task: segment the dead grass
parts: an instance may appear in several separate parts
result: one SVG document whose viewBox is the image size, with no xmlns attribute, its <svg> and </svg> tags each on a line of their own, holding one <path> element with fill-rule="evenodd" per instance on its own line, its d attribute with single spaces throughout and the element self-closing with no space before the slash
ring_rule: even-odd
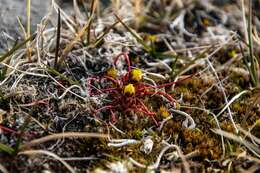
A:
<svg viewBox="0 0 260 173">
<path fill-rule="evenodd" d="M 64 171 L 75 172 L 97 171 L 140 172 L 147 170 L 158 170 L 188 172 L 228 172 L 259 171 L 259 121 L 260 116 L 259 89 L 252 78 L 256 77 L 246 66 L 250 61 L 243 62 L 243 58 L 259 60 L 259 48 L 253 45 L 259 44 L 257 30 L 260 29 L 257 23 L 257 6 L 249 11 L 247 2 L 231 3 L 220 6 L 207 1 L 174 1 L 162 0 L 142 1 L 115 0 L 105 7 L 100 0 L 94 0 L 90 3 L 73 0 L 75 16 L 70 16 L 53 1 L 48 13 L 42 20 L 34 35 L 30 30 L 30 20 L 29 3 L 27 11 L 27 26 L 25 30 L 21 24 L 25 34 L 24 40 L 14 44 L 13 48 L 1 55 L 0 60 L 0 138 L 0 171 L 5 172 L 16 172 L 47 171 L 60 172 Z M 116 94 L 124 100 L 125 96 L 123 90 L 125 86 L 117 87 L 115 83 L 121 80 L 151 91 L 151 87 L 154 93 L 142 98 L 142 106 L 134 111 L 126 111 L 122 104 L 129 105 L 126 101 L 116 103 L 117 109 L 112 111 L 102 109 L 97 115 L 96 111 L 112 103 Z M 125 76 L 130 75 L 132 69 L 142 69 L 142 81 L 138 85 Z M 126 62 L 120 59 L 115 65 L 114 60 L 121 53 L 129 54 L 130 64 L 126 73 Z M 148 114 L 145 108 L 152 112 L 159 124 L 156 126 Z M 246 18 L 247 12 L 252 12 L 250 26 L 247 30 Z M 107 78 L 109 69 L 116 69 L 115 76 Z M 173 97 L 174 104 L 170 103 L 166 96 Z M 253 73 L 259 74 L 257 62 Z M 118 116 L 113 120 L 113 112 Z M 58 21 L 57 27 L 52 21 Z M 117 91 L 111 98 L 111 92 Z M 91 93 L 90 89 L 98 93 Z M 118 76 L 124 77 L 119 80 Z"/>
</svg>

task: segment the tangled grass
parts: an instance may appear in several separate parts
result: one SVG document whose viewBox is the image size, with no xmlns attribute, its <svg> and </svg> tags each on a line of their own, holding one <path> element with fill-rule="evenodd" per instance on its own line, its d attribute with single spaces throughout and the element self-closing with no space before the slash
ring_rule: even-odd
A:
<svg viewBox="0 0 260 173">
<path fill-rule="evenodd" d="M 259 29 L 257 15 L 249 10 L 257 11 L 248 2 L 229 4 L 221 6 L 210 1 L 187 1 L 174 0 L 130 1 L 124 0 L 112 1 L 106 8 L 99 0 L 94 0 L 90 3 L 73 0 L 73 16 L 69 15 L 53 0 L 49 12 L 40 23 L 35 34 L 31 34 L 29 29 L 24 30 L 24 40 L 16 44 L 0 57 L 0 152 L 0 171 L 5 172 L 51 171 L 56 172 L 68 171 L 72 172 L 99 171 L 141 172 L 146 169 L 151 170 L 189 172 L 210 172 L 224 171 L 228 172 L 259 171 L 259 119 L 260 113 L 259 104 L 259 88 L 256 84 L 258 69 L 256 61 L 260 49 L 250 43 L 258 44 L 257 32 L 247 28 L 245 21 L 247 10 L 257 29 Z M 250 59 L 255 63 L 254 67 L 248 66 Z"/>
</svg>

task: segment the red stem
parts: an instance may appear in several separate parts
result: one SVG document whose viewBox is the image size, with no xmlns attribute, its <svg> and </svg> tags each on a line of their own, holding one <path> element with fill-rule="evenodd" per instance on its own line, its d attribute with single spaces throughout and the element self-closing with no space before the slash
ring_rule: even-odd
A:
<svg viewBox="0 0 260 173">
<path fill-rule="evenodd" d="M 95 114 L 99 112 L 104 109 L 111 109 L 115 107 L 116 106 L 108 105 L 103 107 L 102 107 L 96 110 L 95 109 Z"/>
<path fill-rule="evenodd" d="M 118 90 L 118 88 L 104 88 L 106 89 L 101 89 L 102 92 L 114 92 Z"/>
<path fill-rule="evenodd" d="M 130 61 L 127 53 L 123 52 L 121 53 L 120 54 L 116 56 L 114 63 L 116 65 L 120 57 L 123 56 L 128 67 L 128 72 L 129 74 L 131 70 Z"/>
<path fill-rule="evenodd" d="M 91 84 L 92 81 L 97 80 L 98 80 L 98 78 L 92 77 L 91 77 L 87 79 L 86 84 L 87 90 L 88 90 L 90 95 L 92 95 L 92 88 L 90 88 Z"/>
<path fill-rule="evenodd" d="M 157 95 L 155 94 L 161 95 L 167 98 L 167 100 L 171 102 L 171 103 L 175 101 L 174 100 L 171 95 L 167 94 L 168 93 L 157 91 L 159 92 L 152 92 L 154 91 L 151 92 L 147 91 L 143 93 L 146 95 Z"/>
<path fill-rule="evenodd" d="M 4 126 L 0 124 L 0 129 L 6 132 L 10 133 L 14 133 L 16 135 L 24 135 L 30 137 L 36 135 L 35 132 L 32 132 L 32 134 L 28 133 L 19 133 L 19 132 L 15 130 Z"/>
<path fill-rule="evenodd" d="M 150 112 L 146 105 L 139 99 L 137 97 L 137 100 L 141 105 L 144 110 L 148 112 Z"/>
<path fill-rule="evenodd" d="M 149 111 L 149 112 L 146 111 L 141 108 L 135 108 L 136 113 L 137 112 L 141 112 L 148 115 L 149 116 L 150 116 L 156 125 L 157 127 L 159 125 L 155 118 L 154 119 L 154 115 L 156 115 L 156 113 L 152 112 Z"/>
<path fill-rule="evenodd" d="M 0 125 L 0 129 L 1 129 L 6 132 L 18 134 L 18 132 L 17 131 L 10 128 L 6 127 L 2 125 Z"/>
<path fill-rule="evenodd" d="M 125 81 L 128 81 L 130 72 L 131 72 L 131 66 L 128 54 L 124 52 L 120 53 L 120 54 L 116 56 L 114 63 L 115 67 L 120 57 L 123 56 L 127 65 L 128 69 L 128 71 L 122 80 L 124 84 Z"/>
<path fill-rule="evenodd" d="M 116 123 L 116 118 L 115 113 L 111 110 L 110 110 L 112 117 L 113 124 L 115 121 Z"/>
<path fill-rule="evenodd" d="M 120 86 L 120 81 L 117 80 L 109 76 L 105 76 L 103 77 L 111 81 L 115 84 L 119 86 Z"/>
</svg>

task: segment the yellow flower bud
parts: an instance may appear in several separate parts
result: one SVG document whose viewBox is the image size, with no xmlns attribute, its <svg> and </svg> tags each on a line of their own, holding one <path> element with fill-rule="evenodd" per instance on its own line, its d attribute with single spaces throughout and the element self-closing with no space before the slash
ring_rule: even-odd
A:
<svg viewBox="0 0 260 173">
<path fill-rule="evenodd" d="M 139 69 L 133 69 L 131 72 L 131 79 L 137 82 L 141 81 L 142 79 L 142 71 Z"/>
<path fill-rule="evenodd" d="M 203 17 L 202 22 L 205 26 L 209 26 L 210 22 L 209 19 L 205 18 L 204 19 Z"/>
<path fill-rule="evenodd" d="M 161 106 L 159 110 L 160 115 L 165 118 L 169 117 L 170 115 L 170 114 L 166 107 L 162 106 Z"/>
<path fill-rule="evenodd" d="M 113 78 L 116 78 L 118 73 L 118 72 L 115 68 L 111 67 L 113 68 L 109 68 L 107 71 L 107 75 Z"/>
<path fill-rule="evenodd" d="M 228 57 L 232 58 L 236 56 L 237 55 L 236 50 L 232 50 L 228 52 Z"/>
<path fill-rule="evenodd" d="M 124 94 L 128 94 L 133 95 L 135 94 L 135 88 L 133 84 L 129 84 L 125 86 L 124 89 Z"/>
<path fill-rule="evenodd" d="M 148 38 L 149 41 L 154 42 L 157 40 L 157 36 L 155 35 L 149 35 Z"/>
</svg>

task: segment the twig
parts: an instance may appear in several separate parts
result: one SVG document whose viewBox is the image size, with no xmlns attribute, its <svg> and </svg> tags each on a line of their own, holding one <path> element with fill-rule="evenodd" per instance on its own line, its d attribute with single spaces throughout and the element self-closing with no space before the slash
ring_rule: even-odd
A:
<svg viewBox="0 0 260 173">
<path fill-rule="evenodd" d="M 69 157 L 67 158 L 61 158 L 62 160 L 67 161 L 79 161 L 88 160 L 86 161 L 92 160 L 96 160 L 99 158 L 93 157 Z"/>
<path fill-rule="evenodd" d="M 122 147 L 126 145 L 137 144 L 141 143 L 140 142 L 140 141 L 133 139 L 111 139 L 109 144 L 108 142 L 108 146 L 111 147 Z"/>
<path fill-rule="evenodd" d="M 114 125 L 110 122 L 109 121 L 109 125 L 113 128 L 118 132 L 122 134 L 126 134 L 126 133 L 119 129 Z"/>
<path fill-rule="evenodd" d="M 41 143 L 45 143 L 45 142 L 62 138 L 108 138 L 108 135 L 96 133 L 79 132 L 67 132 L 63 133 L 58 133 L 47 136 L 37 139 L 31 141 L 21 146 L 21 149 L 28 147 L 29 147 L 41 144 Z"/>
</svg>

